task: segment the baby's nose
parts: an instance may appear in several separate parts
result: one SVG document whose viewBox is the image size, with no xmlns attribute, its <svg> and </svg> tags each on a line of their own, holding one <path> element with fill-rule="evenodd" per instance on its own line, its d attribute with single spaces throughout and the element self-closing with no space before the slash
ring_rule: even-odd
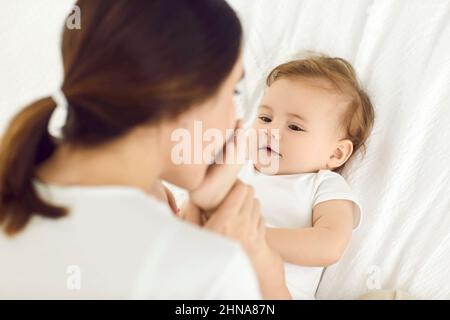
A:
<svg viewBox="0 0 450 320">
<path fill-rule="evenodd" d="M 276 139 L 279 140 L 280 138 L 280 136 L 279 129 L 268 129 L 265 131 L 265 135 L 266 134 L 268 138 L 272 139 Z"/>
<path fill-rule="evenodd" d="M 280 135 L 280 130 L 278 129 L 267 129 L 266 131 L 266 135 L 269 136 L 269 135 L 273 138 L 279 139 Z"/>
</svg>

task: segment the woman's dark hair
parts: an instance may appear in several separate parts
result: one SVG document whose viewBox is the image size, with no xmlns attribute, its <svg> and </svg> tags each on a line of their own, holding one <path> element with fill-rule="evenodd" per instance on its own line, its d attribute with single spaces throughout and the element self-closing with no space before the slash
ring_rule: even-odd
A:
<svg viewBox="0 0 450 320">
<path fill-rule="evenodd" d="M 64 143 L 89 147 L 107 142 L 124 134 L 137 125 L 154 123 L 169 118 L 176 118 L 191 107 L 213 96 L 231 71 L 238 58 L 241 46 L 242 31 L 240 23 L 235 13 L 224 0 L 81 0 L 77 2 L 81 13 L 81 29 L 64 30 L 62 40 L 62 51 L 65 77 L 61 88 L 68 102 L 68 115 L 66 124 L 63 128 Z M 12 235 L 23 229 L 34 214 L 57 219 L 67 214 L 65 208 L 53 206 L 40 199 L 33 185 L 35 169 L 53 153 L 57 145 L 47 131 L 48 122 L 56 105 L 52 98 L 44 98 L 28 106 L 13 119 L 3 136 L 0 146 L 0 224 L 4 225 L 6 234 Z"/>
</svg>

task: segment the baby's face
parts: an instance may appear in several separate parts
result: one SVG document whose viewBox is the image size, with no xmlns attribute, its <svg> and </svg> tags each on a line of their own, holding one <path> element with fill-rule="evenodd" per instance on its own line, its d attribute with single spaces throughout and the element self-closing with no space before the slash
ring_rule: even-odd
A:
<svg viewBox="0 0 450 320">
<path fill-rule="evenodd" d="M 279 163 L 279 169 L 275 174 L 286 174 L 316 172 L 322 169 L 331 169 L 329 166 L 339 140 L 343 138 L 344 132 L 340 127 L 346 107 L 346 102 L 344 98 L 333 91 L 330 86 L 325 80 L 315 79 L 278 79 L 266 91 L 257 115 L 252 127 L 258 131 L 263 129 L 268 138 L 258 138 L 258 147 L 263 149 L 271 159 L 275 158 Z M 255 167 L 264 173 L 264 162 L 256 160 Z M 278 129 L 278 137 L 276 137 L 274 129 Z M 267 144 L 271 149 L 265 150 Z"/>
</svg>

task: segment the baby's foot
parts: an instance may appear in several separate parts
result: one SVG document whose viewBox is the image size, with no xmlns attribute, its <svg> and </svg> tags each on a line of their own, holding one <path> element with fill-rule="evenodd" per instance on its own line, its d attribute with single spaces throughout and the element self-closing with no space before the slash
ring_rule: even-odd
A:
<svg viewBox="0 0 450 320">
<path fill-rule="evenodd" d="M 238 174 L 243 164 L 242 153 L 246 151 L 237 143 L 245 140 L 241 138 L 245 135 L 241 121 L 238 121 L 233 138 L 228 142 L 224 148 L 222 161 L 218 163 L 217 162 L 209 167 L 204 180 L 200 186 L 195 190 L 190 192 L 189 197 L 192 202 L 203 210 L 208 211 L 217 207 L 228 193 L 235 182 Z"/>
</svg>

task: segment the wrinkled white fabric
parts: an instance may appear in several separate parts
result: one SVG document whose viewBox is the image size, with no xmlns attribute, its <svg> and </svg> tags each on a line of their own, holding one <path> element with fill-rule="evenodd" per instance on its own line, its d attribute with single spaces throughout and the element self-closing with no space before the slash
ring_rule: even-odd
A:
<svg viewBox="0 0 450 320">
<path fill-rule="evenodd" d="M 241 87 L 242 95 L 239 102 L 248 119 L 253 115 L 264 88 L 264 78 L 272 67 L 291 58 L 301 50 L 313 50 L 345 58 L 352 63 L 373 101 L 376 114 L 375 127 L 369 140 L 366 157 L 361 160 L 360 152 L 344 173 L 365 211 L 364 220 L 341 261 L 325 271 L 317 295 L 319 299 L 354 298 L 373 289 L 401 289 L 419 298 L 450 299 L 450 170 L 450 44 L 450 2 L 445 0 L 420 1 L 382 0 L 373 1 L 333 0 L 228 0 L 242 19 L 245 31 L 244 61 L 246 76 Z"/>
</svg>

